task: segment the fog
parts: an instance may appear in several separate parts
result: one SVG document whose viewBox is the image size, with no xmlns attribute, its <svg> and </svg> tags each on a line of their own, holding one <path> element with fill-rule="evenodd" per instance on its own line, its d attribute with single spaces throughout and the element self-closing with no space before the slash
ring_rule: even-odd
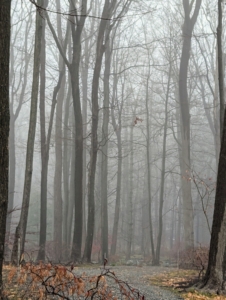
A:
<svg viewBox="0 0 226 300">
<path fill-rule="evenodd" d="M 220 106 L 218 86 L 217 47 L 216 35 L 217 19 L 217 2 L 208 0 L 194 1 L 189 8 L 183 7 L 182 0 L 164 1 L 136 1 L 126 0 L 72 1 L 68 7 L 68 1 L 52 0 L 38 1 L 36 5 L 42 4 L 36 16 L 36 6 L 28 0 L 13 1 L 12 5 L 10 81 L 10 135 L 9 204 L 7 222 L 6 253 L 7 260 L 17 259 L 17 254 L 13 253 L 13 245 L 19 236 L 19 251 L 25 252 L 25 260 L 77 261 L 100 262 L 107 257 L 113 264 L 122 261 L 129 264 L 138 259 L 158 265 L 168 259 L 177 261 L 181 252 L 191 249 L 209 246 L 220 143 Z M 31 111 L 34 123 L 29 123 Z M 14 235 L 17 227 L 20 235 Z"/>
</svg>

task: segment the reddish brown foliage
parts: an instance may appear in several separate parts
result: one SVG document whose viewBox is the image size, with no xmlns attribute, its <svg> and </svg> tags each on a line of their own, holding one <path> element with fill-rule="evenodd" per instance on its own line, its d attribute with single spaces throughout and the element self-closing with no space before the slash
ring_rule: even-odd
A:
<svg viewBox="0 0 226 300">
<path fill-rule="evenodd" d="M 84 272 L 82 275 L 78 275 L 78 269 L 72 266 L 54 265 L 50 263 L 45 264 L 41 262 L 37 265 L 30 263 L 25 264 L 19 271 L 16 267 L 12 267 L 8 273 L 8 282 L 17 281 L 17 284 L 22 288 L 19 292 L 22 296 L 26 298 L 32 295 L 32 299 L 45 299 L 52 296 L 57 296 L 63 299 L 71 299 L 71 295 L 76 299 L 104 299 L 115 300 L 119 299 L 142 300 L 146 298 L 138 290 L 132 287 L 126 282 L 118 278 L 114 272 L 104 266 L 99 275 L 91 276 L 87 276 Z"/>
</svg>

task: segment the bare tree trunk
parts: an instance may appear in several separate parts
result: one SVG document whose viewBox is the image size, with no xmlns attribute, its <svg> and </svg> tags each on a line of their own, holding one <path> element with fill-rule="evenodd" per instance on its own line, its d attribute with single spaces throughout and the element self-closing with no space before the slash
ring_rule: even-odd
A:
<svg viewBox="0 0 226 300">
<path fill-rule="evenodd" d="M 123 177 L 122 184 L 122 198 L 121 219 L 121 224 L 120 228 L 121 236 L 120 234 L 121 240 L 121 249 L 122 249 L 124 253 L 126 253 L 126 249 L 127 245 L 126 246 L 127 232 L 127 203 L 129 195 L 129 188 L 128 190 L 129 184 L 129 135 L 128 128 L 126 128 L 123 138 L 124 144 L 123 150 L 123 154 L 124 160 L 123 158 L 122 175 L 122 179 Z"/>
<path fill-rule="evenodd" d="M 72 129 L 71 140 L 72 138 L 72 148 L 71 161 L 70 166 L 71 164 L 70 170 L 71 168 L 70 183 L 70 188 L 69 203 L 68 207 L 67 226 L 67 240 L 69 246 L 71 244 L 72 230 L 72 225 L 74 209 L 75 189 L 74 191 L 75 174 L 74 170 L 75 162 L 75 158 L 76 154 L 74 150 L 75 150 L 75 133 Z M 71 127 L 74 128 L 74 114 L 72 120 L 71 124 L 72 123 Z"/>
<path fill-rule="evenodd" d="M 69 81 L 68 86 L 68 90 L 65 104 L 64 109 L 64 129 L 63 156 L 63 176 L 64 198 L 63 219 L 63 241 L 65 250 L 64 257 L 67 258 L 69 254 L 68 249 L 69 251 L 69 245 L 67 237 L 68 237 L 67 229 L 67 224 L 69 209 L 69 182 L 70 174 L 69 172 L 70 168 L 69 147 L 68 143 L 69 137 L 69 114 L 70 110 L 71 90 L 71 85 Z"/>
<path fill-rule="evenodd" d="M 45 98 L 40 96 L 40 124 L 42 128 L 41 131 L 42 132 L 41 137 L 41 158 L 42 162 L 41 181 L 41 195 L 40 218 L 40 231 L 39 246 L 39 250 L 37 260 L 45 260 L 45 249 L 47 229 L 47 198 L 48 176 L 48 164 L 49 158 L 50 142 L 52 131 L 55 109 L 57 101 L 57 95 L 59 91 L 64 73 L 64 70 L 60 72 L 57 85 L 55 87 L 53 93 L 49 124 L 48 130 L 47 137 L 44 138 L 45 132 L 43 132 L 45 129 L 45 107 L 44 109 Z"/>
<path fill-rule="evenodd" d="M 54 187 L 54 236 L 55 258 L 58 262 L 62 257 L 62 237 L 63 215 L 62 186 L 62 171 L 63 163 L 62 165 L 63 160 L 62 145 L 62 136 L 63 138 L 62 129 L 62 123 L 63 103 L 65 88 L 65 74 L 61 86 L 57 99 L 56 113 L 55 132 L 55 164 Z M 60 70 L 62 67 L 62 62 L 60 62 Z"/>
<path fill-rule="evenodd" d="M 222 7 L 224 5 L 224 1 L 220 0 L 218 0 L 218 18 L 217 37 L 217 51 L 218 57 L 218 78 L 219 88 L 220 108 L 220 131 L 222 136 L 224 117 L 224 108 L 225 104 L 224 93 L 224 65 L 223 61 L 222 42 L 222 23 L 223 19 L 222 14 L 223 16 Z"/>
<path fill-rule="evenodd" d="M 134 157 L 133 144 L 133 134 L 134 124 L 132 121 L 132 125 L 130 127 L 130 159 L 129 166 L 130 164 L 129 171 L 129 175 L 128 173 L 129 179 L 129 194 L 127 202 L 127 241 L 126 254 L 126 258 L 127 260 L 130 259 L 131 255 L 132 240 L 133 234 L 133 226 L 134 228 L 133 219 L 133 161 Z"/>
<path fill-rule="evenodd" d="M 31 26 L 32 19 L 30 18 L 26 25 L 26 32 L 24 56 L 24 64 L 20 67 L 24 69 L 23 78 L 23 83 L 19 82 L 20 86 L 22 85 L 20 94 L 19 99 L 19 103 L 14 113 L 14 106 L 15 102 L 14 101 L 16 94 L 17 89 L 18 88 L 14 87 L 15 80 L 11 79 L 11 84 L 12 86 L 11 91 L 10 114 L 10 125 L 9 146 L 9 197 L 8 210 L 9 214 L 7 216 L 6 233 L 8 233 L 8 240 L 10 237 L 10 229 L 12 217 L 12 213 L 14 206 L 15 181 L 16 167 L 16 160 L 15 137 L 15 127 L 16 121 L 20 113 L 24 98 L 27 85 L 28 70 L 30 59 L 30 55 L 28 47 L 28 37 Z M 11 44 L 11 71 L 12 73 L 15 61 L 14 54 L 14 44 Z"/>
<path fill-rule="evenodd" d="M 226 162 L 225 158 L 226 154 L 226 112 L 224 118 L 224 122 L 222 138 L 221 143 L 221 148 L 219 160 L 216 191 L 213 220 L 211 238 L 210 245 L 209 258 L 207 270 L 202 284 L 201 285 L 202 288 L 213 290 L 219 293 L 224 287 L 224 271 L 225 273 L 224 264 L 224 260 L 226 241 L 226 184 L 225 186 L 226 178 Z"/>
<path fill-rule="evenodd" d="M 150 70 L 150 66 L 149 66 L 147 79 L 146 84 L 146 103 L 145 101 L 146 108 L 147 128 L 146 148 L 147 162 L 147 178 L 148 198 L 148 205 L 149 221 L 150 239 L 151 245 L 152 261 L 155 261 L 155 251 L 153 235 L 152 215 L 152 204 L 151 185 L 151 164 L 150 166 L 151 155 L 150 150 L 151 152 L 150 145 L 150 125 L 149 118 L 150 114 L 149 105 L 149 90 Z"/>
<path fill-rule="evenodd" d="M 168 118 L 168 105 L 170 89 L 171 76 L 171 72 L 172 66 L 170 60 L 170 67 L 168 77 L 167 90 L 166 94 L 165 107 L 165 119 L 163 137 L 163 150 L 162 157 L 161 178 L 160 191 L 159 212 L 158 233 L 157 244 L 156 246 L 155 259 L 153 263 L 155 265 L 160 265 L 160 259 L 161 243 L 162 239 L 163 223 L 163 215 L 162 217 L 163 211 L 164 198 L 165 178 L 165 174 L 166 154 L 166 144 L 167 138 Z"/>
<path fill-rule="evenodd" d="M 217 37 L 218 71 L 219 92 L 220 100 L 220 123 L 221 145 L 221 149 L 219 159 L 217 181 L 216 193 L 215 200 L 213 221 L 211 235 L 209 258 L 207 270 L 203 281 L 202 288 L 214 290 L 218 293 L 225 289 L 224 282 L 225 284 L 226 258 L 226 209 L 225 211 L 226 203 L 226 188 L 225 184 L 226 178 L 226 171 L 225 173 L 226 165 L 225 157 L 226 155 L 226 113 L 224 95 L 224 75 L 223 64 L 222 41 L 222 7 L 225 3 L 221 0 L 218 0 L 218 18 Z"/>
<path fill-rule="evenodd" d="M 71 80 L 70 76 L 70 72 L 68 69 L 68 89 L 67 96 L 64 109 L 64 139 L 63 170 L 64 192 L 64 206 L 63 229 L 63 241 L 66 248 L 65 253 L 67 259 L 69 254 L 71 236 L 72 220 L 73 209 L 74 195 L 74 189 L 72 184 L 72 177 L 74 183 L 74 172 L 71 171 L 74 169 L 69 167 L 72 166 L 72 158 L 73 160 L 73 166 L 74 168 L 74 164 L 75 150 L 74 144 L 75 143 L 71 142 L 70 148 L 68 142 L 70 139 L 74 140 L 74 136 L 72 132 L 72 139 L 71 137 L 70 122 L 71 118 L 70 113 L 70 107 L 72 95 Z M 68 51 L 69 61 L 71 61 L 72 55 L 71 39 L 69 35 L 68 40 Z M 71 224 L 68 227 L 68 221 Z M 70 26 L 68 29 L 70 30 Z"/>
<path fill-rule="evenodd" d="M 77 21 L 76 31 L 72 22 L 71 26 L 73 47 L 72 62 L 69 68 L 71 77 L 73 104 L 75 120 L 75 164 L 73 172 L 75 172 L 74 177 L 74 195 L 75 199 L 74 204 L 74 232 L 72 244 L 71 258 L 74 261 L 80 260 L 81 256 L 82 237 L 83 219 L 83 183 L 82 185 L 83 177 L 83 124 L 80 97 L 79 75 L 81 54 L 81 36 L 82 32 L 85 22 L 85 17 L 81 17 L 79 21 Z M 87 8 L 87 0 L 83 0 L 82 5 L 82 10 L 83 14 L 86 14 Z"/>
<path fill-rule="evenodd" d="M 121 117 L 123 105 L 123 100 L 122 102 L 121 106 L 118 105 L 119 111 L 118 122 L 118 126 L 116 123 L 114 112 L 114 107 L 116 99 L 115 95 L 117 87 L 117 78 L 115 78 L 114 81 L 113 101 L 111 111 L 111 115 L 113 127 L 116 134 L 117 140 L 118 155 L 117 156 L 118 163 L 117 164 L 117 174 L 116 195 L 115 210 L 114 217 L 114 221 L 112 235 L 111 254 L 112 256 L 116 254 L 117 244 L 118 233 L 119 219 L 120 214 L 121 196 L 122 174 L 122 147 L 121 132 L 122 128 L 121 121 Z M 122 99 L 123 99 L 123 95 L 122 94 Z M 123 88 L 124 90 L 124 86 L 123 84 Z M 117 77 L 117 75 L 114 76 Z"/>
<path fill-rule="evenodd" d="M 179 91 L 181 119 L 181 126 L 182 159 L 181 161 L 182 179 L 183 211 L 184 215 L 184 234 L 185 248 L 188 250 L 194 247 L 193 216 L 192 198 L 191 191 L 190 170 L 190 114 L 188 94 L 187 87 L 187 77 L 189 61 L 190 57 L 191 45 L 191 41 L 193 29 L 197 19 L 201 4 L 201 0 L 196 0 L 194 11 L 191 18 L 190 15 L 192 7 L 187 0 L 183 0 L 183 4 L 185 15 L 184 23 L 182 28 L 183 34 L 183 45 L 180 65 L 179 78 Z"/>
<path fill-rule="evenodd" d="M 41 49 L 42 27 L 42 17 L 38 11 L 36 13 L 36 28 L 35 39 L 34 62 L 33 75 L 32 92 L 31 99 L 30 118 L 28 138 L 27 145 L 26 164 L 23 197 L 21 213 L 17 231 L 19 233 L 15 237 L 11 261 L 17 264 L 17 260 L 18 256 L 17 254 L 18 250 L 18 238 L 20 235 L 21 247 L 20 246 L 21 251 L 20 256 L 24 251 L 27 222 L 30 197 L 31 184 L 33 167 L 33 160 L 34 146 L 36 125 L 37 113 L 38 94 L 39 86 L 39 77 L 40 57 Z M 40 6 L 43 6 L 43 0 L 38 0 L 37 4 Z"/>
<path fill-rule="evenodd" d="M 1 126 L 0 127 L 0 147 L 1 151 L 0 160 L 0 172 L 1 176 L 0 195 L 0 259 L 0 298 L 3 299 L 3 292 L 2 271 L 4 256 L 5 228 L 6 229 L 7 206 L 8 204 L 8 169 L 9 165 L 8 158 L 9 158 L 8 151 L 9 125 L 10 121 L 9 108 L 9 68 L 10 60 L 9 56 L 10 48 L 10 15 L 11 1 L 1 1 L 0 6 L 0 79 L 1 83 L 0 88 L 0 108 L 1 106 L 0 122 Z"/>
<path fill-rule="evenodd" d="M 83 120 L 83 140 L 84 138 L 83 145 L 83 236 L 82 241 L 83 239 L 83 244 L 85 243 L 86 233 L 86 200 L 87 192 L 86 194 L 87 186 L 87 171 L 86 173 L 87 167 L 87 116 L 87 112 L 88 92 L 88 72 L 89 60 L 88 43 L 88 39 L 86 39 L 85 44 L 85 51 L 84 49 L 85 54 L 84 61 L 84 65 L 82 69 L 82 84 L 83 104 L 82 110 Z"/>
<path fill-rule="evenodd" d="M 109 82 L 110 78 L 111 56 L 111 52 L 109 42 L 109 38 L 105 43 L 105 60 L 104 83 L 104 90 L 103 113 L 102 135 L 101 144 L 101 222 L 102 254 L 102 259 L 108 258 L 108 143 L 109 135 L 108 137 L 109 115 L 109 99 L 110 95 Z M 107 30 L 109 30 L 109 21 L 107 25 Z"/>
<path fill-rule="evenodd" d="M 42 45 L 41 53 L 40 82 L 40 123 L 41 145 L 41 162 L 42 166 L 41 171 L 41 195 L 40 204 L 41 202 L 40 209 L 40 230 L 39 247 L 39 251 L 38 255 L 37 260 L 45 260 L 45 254 L 46 232 L 46 228 L 47 224 L 46 220 L 47 208 L 47 188 L 48 166 L 48 160 L 46 150 L 46 143 L 45 120 L 45 105 L 46 71 L 45 69 L 46 65 L 46 56 L 45 25 L 45 21 L 43 18 Z"/>
<path fill-rule="evenodd" d="M 11 103 L 10 105 L 10 125 L 9 144 L 9 197 L 8 210 L 9 214 L 7 217 L 6 232 L 9 236 L 8 237 L 9 240 L 10 236 L 10 227 L 12 219 L 12 214 L 14 203 L 15 184 L 16 168 L 16 158 L 15 139 L 15 118 L 13 114 L 13 109 Z"/>
<path fill-rule="evenodd" d="M 72 91 L 73 105 L 75 120 L 75 164 L 73 169 L 74 173 L 74 200 L 75 206 L 74 231 L 71 255 L 71 260 L 76 261 L 81 258 L 82 232 L 83 220 L 83 187 L 82 183 L 83 177 L 83 126 L 81 106 L 80 99 L 80 95 L 79 76 L 81 53 L 81 36 L 83 28 L 85 23 L 87 8 L 87 0 L 82 0 L 81 11 L 81 17 L 79 18 L 72 15 L 70 16 L 70 20 L 73 46 L 72 47 L 73 51 L 72 56 L 72 62 L 69 62 L 62 48 L 58 38 L 46 11 L 45 14 L 48 24 L 54 38 L 56 44 L 62 57 L 70 72 Z M 76 10 L 74 1 L 70 1 L 70 7 L 71 11 Z"/>
<path fill-rule="evenodd" d="M 95 206 L 94 197 L 95 175 L 96 165 L 98 146 L 97 132 L 98 124 L 98 110 L 99 112 L 98 103 L 98 92 L 100 75 L 102 60 L 104 52 L 104 36 L 107 24 L 107 20 L 111 15 L 112 10 L 117 1 L 115 0 L 110 4 L 109 0 L 105 0 L 105 2 L 100 23 L 97 41 L 96 56 L 96 60 L 94 70 L 92 86 L 92 117 L 91 140 L 90 168 L 88 178 L 88 212 L 87 229 L 87 233 L 84 253 L 83 258 L 86 261 L 90 262 L 92 249 L 94 228 L 94 222 Z"/>
</svg>

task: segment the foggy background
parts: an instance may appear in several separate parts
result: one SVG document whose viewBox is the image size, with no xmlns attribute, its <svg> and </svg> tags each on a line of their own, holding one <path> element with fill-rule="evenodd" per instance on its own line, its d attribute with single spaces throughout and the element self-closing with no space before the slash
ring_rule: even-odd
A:
<svg viewBox="0 0 226 300">
<path fill-rule="evenodd" d="M 203 0 L 192 36 L 192 41 L 187 78 L 190 122 L 190 162 L 185 173 L 181 168 L 183 157 L 181 132 L 182 128 L 179 88 L 180 82 L 179 73 L 183 39 L 182 28 L 184 21 L 184 12 L 181 0 L 165 1 L 132 1 L 126 11 L 118 17 L 127 1 L 117 1 L 115 12 L 109 21 L 109 26 L 113 24 L 109 37 L 109 47 L 103 56 L 98 91 L 99 102 L 98 141 L 97 163 L 95 173 L 95 220 L 92 253 L 92 260 L 99 261 L 103 256 L 101 235 L 106 228 L 101 221 L 104 213 L 101 208 L 105 200 L 108 213 L 108 251 L 112 261 L 121 258 L 128 260 L 136 254 L 148 259 L 152 256 L 150 236 L 150 219 L 153 227 L 153 241 L 156 248 L 160 225 L 160 214 L 162 219 L 161 257 L 173 257 L 186 248 L 184 229 L 187 210 L 184 206 L 182 188 L 184 182 L 190 182 L 192 199 L 192 226 L 195 238 L 189 242 L 196 247 L 209 245 L 215 190 L 216 174 L 219 151 L 219 110 L 216 44 L 217 10 L 216 1 Z M 65 66 L 65 77 L 58 95 L 50 144 L 47 192 L 47 222 L 46 259 L 69 260 L 74 227 L 74 199 L 73 188 L 75 123 L 69 71 Z M 28 1 L 12 1 L 10 107 L 11 111 L 10 152 L 10 194 L 13 199 L 13 211 L 10 215 L 10 238 L 7 242 L 11 254 L 15 229 L 18 224 L 22 203 L 32 81 L 35 29 L 35 6 Z M 88 1 L 89 15 L 86 19 L 81 38 L 81 54 L 79 78 L 80 82 L 80 97 L 83 120 L 83 210 L 82 253 L 84 248 L 87 230 L 88 207 L 88 175 L 90 168 L 92 109 L 92 85 L 96 56 L 97 38 L 104 1 Z M 25 249 L 35 259 L 39 250 L 41 166 L 41 154 L 40 111 L 38 102 L 38 109 L 32 180 Z M 49 124 L 53 92 L 57 83 L 62 59 L 51 32 L 46 21 L 45 32 L 45 125 L 47 133 Z M 48 15 L 62 46 L 66 35 L 69 8 L 66 1 L 50 0 L 48 4 Z M 62 250 L 59 257 L 55 257 L 54 222 L 56 195 L 60 198 L 62 205 L 61 215 L 62 223 L 57 225 L 62 228 Z M 116 253 L 111 253 L 113 229 L 117 196 L 120 202 Z M 109 107 L 104 106 L 104 87 L 107 67 L 106 58 L 110 54 L 109 91 Z M 105 110 L 109 110 L 108 136 L 103 135 L 103 120 Z M 72 56 L 72 36 L 69 31 L 66 54 L 69 60 Z M 107 172 L 101 175 L 103 156 L 107 161 Z M 107 198 L 101 201 L 103 186 L 107 187 Z M 81 10 L 81 1 L 75 1 L 78 15 Z M 54 181 L 58 175 L 57 191 Z M 107 143 L 108 149 L 107 156 L 104 147 Z M 15 184 L 13 178 L 13 169 L 15 173 Z M 63 14 L 55 14 L 57 10 Z"/>
</svg>

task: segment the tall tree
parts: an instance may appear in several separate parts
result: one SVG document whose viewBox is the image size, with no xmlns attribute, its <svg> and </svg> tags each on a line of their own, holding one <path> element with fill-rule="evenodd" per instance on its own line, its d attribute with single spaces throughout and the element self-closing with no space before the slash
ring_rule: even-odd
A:
<svg viewBox="0 0 226 300">
<path fill-rule="evenodd" d="M 96 165 L 98 146 L 97 134 L 98 124 L 98 114 L 99 110 L 98 103 L 98 94 L 100 75 L 103 56 L 105 49 L 104 45 L 104 41 L 105 33 L 107 25 L 107 21 L 111 16 L 115 7 L 117 0 L 113 0 L 110 2 L 109 0 L 105 0 L 98 32 L 96 51 L 96 58 L 93 76 L 92 87 L 92 120 L 91 137 L 90 168 L 88 178 L 88 209 L 87 232 L 84 254 L 83 259 L 89 262 L 91 261 L 91 256 L 93 240 L 94 228 L 94 216 L 95 210 L 94 193 L 95 179 Z M 107 39 L 108 41 L 110 31 L 109 29 L 108 34 Z"/>
<path fill-rule="evenodd" d="M 224 262 L 225 258 L 226 236 L 226 187 L 225 183 L 226 179 L 226 162 L 225 158 L 226 154 L 226 112 L 224 116 L 223 130 L 221 142 L 221 148 L 218 167 L 217 182 L 214 211 L 212 227 L 211 236 L 209 256 L 208 265 L 206 273 L 201 287 L 207 289 L 220 293 L 224 288 L 225 274 L 226 266 Z"/>
<path fill-rule="evenodd" d="M 107 193 L 108 189 L 108 143 L 109 135 L 108 137 L 109 114 L 109 97 L 110 99 L 109 90 L 110 71 L 111 61 L 111 51 L 109 43 L 109 38 L 105 43 L 105 59 L 104 82 L 104 90 L 103 113 L 102 136 L 101 143 L 102 147 L 101 148 L 101 202 L 101 217 L 102 225 L 101 223 L 102 233 L 102 258 L 108 258 L 108 201 L 108 197 Z M 110 24 L 108 20 L 107 31 Z"/>
<path fill-rule="evenodd" d="M 119 221 L 120 214 L 121 196 L 122 174 L 122 138 L 121 134 L 122 130 L 122 113 L 124 102 L 124 89 L 125 85 L 123 83 L 122 88 L 122 99 L 121 104 L 118 100 L 116 96 L 116 92 L 118 80 L 118 77 L 115 71 L 113 85 L 113 94 L 111 106 L 111 113 L 112 123 L 117 139 L 117 147 L 118 151 L 117 158 L 118 161 L 117 166 L 117 172 L 116 195 L 115 205 L 114 220 L 112 232 L 111 256 L 114 256 L 116 252 L 117 244 L 118 233 Z M 118 112 L 118 124 L 117 124 L 115 116 L 114 109 L 115 106 L 117 106 Z M 115 69 L 117 70 L 117 61 L 116 59 L 115 65 Z"/>
<path fill-rule="evenodd" d="M 193 218 L 192 196 L 191 193 L 191 181 L 189 180 L 190 176 L 190 106 L 188 96 L 188 88 L 187 83 L 188 73 L 188 69 L 190 57 L 192 36 L 193 31 L 199 12 L 202 0 L 191 1 L 183 0 L 184 16 L 184 23 L 182 28 L 183 40 L 183 44 L 180 64 L 179 75 L 179 101 L 181 117 L 181 140 L 182 152 L 181 169 L 182 173 L 181 175 L 183 179 L 182 182 L 183 207 L 184 223 L 184 234 L 185 248 L 188 249 L 192 248 L 194 245 Z M 192 7 L 195 2 L 195 8 Z"/>
<path fill-rule="evenodd" d="M 91 257 L 93 238 L 95 216 L 94 218 L 95 206 L 94 196 L 95 176 L 96 166 L 98 146 L 97 134 L 98 124 L 98 115 L 99 109 L 98 107 L 99 97 L 98 93 L 100 76 L 103 55 L 105 51 L 106 43 L 108 42 L 110 33 L 117 21 L 128 9 L 132 0 L 127 0 L 123 6 L 119 14 L 108 28 L 106 31 L 107 27 L 108 21 L 113 15 L 118 6 L 117 0 L 105 0 L 98 32 L 96 48 L 96 57 L 94 70 L 92 84 L 92 115 L 91 138 L 90 167 L 88 177 L 88 212 L 87 229 L 87 233 L 84 254 L 83 259 L 87 261 L 91 261 Z M 105 237 L 105 253 L 106 251 L 106 232 L 104 233 Z M 104 204 L 106 214 L 106 203 L 105 206 Z M 106 219 L 105 224 L 106 226 Z"/>
<path fill-rule="evenodd" d="M 224 65 L 223 60 L 222 41 L 222 33 L 223 11 L 222 7 L 224 4 L 225 3 L 221 0 L 218 0 L 218 18 L 217 37 L 217 47 L 218 67 L 218 76 L 219 88 L 220 108 L 220 131 L 222 136 L 222 134 L 224 122 L 224 107 L 225 103 L 224 94 Z"/>
<path fill-rule="evenodd" d="M 222 41 L 222 8 L 223 2 L 222 0 L 218 0 L 218 16 L 217 39 L 218 70 L 219 93 L 220 99 L 220 120 L 221 142 L 221 149 L 219 159 L 217 178 L 217 183 L 215 200 L 213 220 L 211 234 L 209 257 L 207 270 L 201 287 L 209 290 L 213 290 L 219 293 L 225 289 L 224 282 L 225 284 L 226 258 L 226 189 L 225 183 L 226 179 L 226 162 L 225 158 L 226 152 L 226 114 L 224 94 L 224 77 L 223 64 Z"/>
<path fill-rule="evenodd" d="M 16 177 L 16 159 L 15 130 L 16 122 L 20 114 L 21 109 L 24 102 L 28 79 L 28 75 L 29 67 L 31 56 L 31 49 L 28 48 L 28 42 L 32 21 L 32 17 L 31 14 L 27 23 L 26 22 L 25 37 L 24 46 L 25 50 L 23 54 L 23 62 L 19 61 L 18 62 L 21 66 L 20 79 L 17 85 L 15 79 L 16 75 L 14 71 L 15 66 L 16 62 L 15 57 L 15 49 L 17 38 L 18 31 L 16 31 L 13 42 L 11 42 L 10 59 L 10 68 L 11 72 L 10 79 L 11 83 L 10 104 L 10 124 L 9 147 L 9 195 L 8 212 L 6 228 L 6 233 L 9 234 L 7 238 L 10 238 L 10 229 L 12 218 L 12 214 L 14 207 L 14 200 Z M 20 86 L 21 88 L 18 103 L 16 109 L 15 108 L 16 99 Z M 16 29 L 21 31 L 21 25 Z"/>
<path fill-rule="evenodd" d="M 62 242 L 63 210 L 62 187 L 63 151 L 62 139 L 63 135 L 62 131 L 63 115 L 63 105 L 65 90 L 66 79 L 65 78 L 65 64 L 61 55 L 59 53 L 59 63 L 58 63 L 60 71 L 62 71 L 62 80 L 61 84 L 57 98 L 56 112 L 55 131 L 55 163 L 54 186 L 54 235 L 55 257 L 58 262 L 62 256 Z M 61 16 L 60 14 L 57 14 L 57 28 L 58 38 L 61 42 L 63 39 Z M 56 0 L 56 7 L 59 12 L 61 9 L 60 1 Z M 66 53 L 66 49 L 63 47 L 64 53 Z"/>
<path fill-rule="evenodd" d="M 36 15 L 36 23 L 34 59 L 33 75 L 32 90 L 31 98 L 30 117 L 28 137 L 27 143 L 26 162 L 25 176 L 24 185 L 22 205 L 21 213 L 19 223 L 17 227 L 14 242 L 12 256 L 12 262 L 17 264 L 18 254 L 18 240 L 20 237 L 20 256 L 24 251 L 26 230 L 27 226 L 28 213 L 30 198 L 31 185 L 32 179 L 33 165 L 33 161 L 34 147 L 36 126 L 37 114 L 38 93 L 39 89 L 39 79 L 40 57 L 41 50 L 42 28 L 43 24 L 42 21 L 42 17 L 39 10 L 37 8 Z M 43 0 L 38 0 L 36 5 L 43 7 Z"/>
<path fill-rule="evenodd" d="M 126 258 L 128 261 L 131 257 L 132 245 L 133 241 L 134 223 L 134 213 L 135 213 L 133 200 L 134 182 L 134 144 L 133 146 L 134 140 L 134 128 L 135 124 L 136 114 L 134 111 L 133 114 L 131 125 L 129 127 L 130 132 L 129 149 L 130 152 L 129 157 L 129 172 L 128 177 L 129 175 L 128 197 L 126 205 L 127 215 L 127 233 L 126 254 Z"/>
<path fill-rule="evenodd" d="M 8 165 L 9 167 L 8 158 L 8 149 L 9 127 L 10 118 L 9 113 L 9 66 L 10 58 L 9 60 L 10 44 L 10 17 L 11 1 L 7 0 L 0 0 L 0 79 L 1 81 L 0 90 L 0 150 L 1 148 L 0 163 L 1 180 L 0 191 L 0 298 L 3 299 L 2 265 L 3 267 L 4 252 L 5 232 L 6 226 L 6 222 L 8 199 Z"/>
<path fill-rule="evenodd" d="M 45 19 L 43 19 L 43 26 L 42 47 L 41 58 L 40 81 L 40 122 L 41 144 L 41 161 L 42 165 L 41 174 L 41 188 L 40 223 L 40 227 L 39 250 L 37 260 L 45 260 L 45 249 L 47 229 L 47 198 L 48 176 L 48 165 L 49 159 L 50 143 L 53 125 L 54 115 L 57 102 L 57 96 L 60 89 L 63 78 L 65 71 L 65 66 L 60 69 L 58 80 L 53 92 L 51 109 L 50 114 L 49 125 L 46 133 L 46 120 L 45 113 L 46 115 L 45 102 L 45 85 L 46 77 L 45 72 L 46 56 L 45 49 L 46 45 L 45 38 Z M 67 43 L 68 31 L 68 27 L 64 43 L 64 49 L 66 49 Z M 45 2 L 45 7 L 47 7 L 47 2 Z"/>
<path fill-rule="evenodd" d="M 72 91 L 73 105 L 75 121 L 75 163 L 73 173 L 74 171 L 74 201 L 76 209 L 74 211 L 74 230 L 71 257 L 73 261 L 79 260 L 81 256 L 82 237 L 83 215 L 83 187 L 82 183 L 83 177 L 83 126 L 81 105 L 80 98 L 80 80 L 79 75 L 81 55 L 81 37 L 85 22 L 87 14 L 87 0 L 82 0 L 81 9 L 81 16 L 76 15 L 70 15 L 70 19 L 72 40 L 72 61 L 70 62 L 67 57 L 64 51 L 53 27 L 48 16 L 47 12 L 45 13 L 49 27 L 51 31 L 56 44 L 61 55 L 70 73 Z M 74 1 L 70 1 L 70 11 L 77 11 L 77 9 Z"/>
<path fill-rule="evenodd" d="M 170 60 L 169 64 L 170 64 L 168 76 L 167 89 L 165 97 L 166 97 L 165 102 L 165 119 L 163 133 L 163 149 L 162 154 L 161 175 L 160 189 L 159 202 L 159 212 L 158 233 L 157 242 L 156 246 L 155 259 L 153 262 L 154 265 L 159 265 L 160 263 L 160 257 L 161 247 L 163 228 L 163 210 L 164 198 L 165 182 L 166 162 L 166 148 L 167 138 L 168 118 L 169 113 L 168 110 L 168 105 L 170 94 L 170 90 L 171 72 L 172 68 L 171 55 L 170 56 Z"/>
</svg>

